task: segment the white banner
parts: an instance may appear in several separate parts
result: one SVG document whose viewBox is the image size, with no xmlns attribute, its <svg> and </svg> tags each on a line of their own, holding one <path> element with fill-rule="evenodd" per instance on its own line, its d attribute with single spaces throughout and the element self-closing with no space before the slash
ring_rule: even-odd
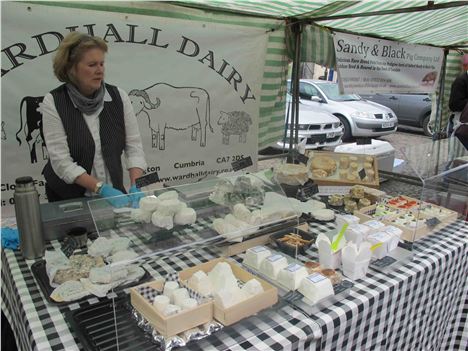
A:
<svg viewBox="0 0 468 351">
<path fill-rule="evenodd" d="M 334 36 L 334 42 L 340 87 L 344 93 L 422 93 L 432 93 L 436 88 L 440 73 L 443 57 L 443 49 L 420 45 L 407 44 L 393 41 L 353 35 L 336 32 Z"/>
<path fill-rule="evenodd" d="M 159 17 L 19 3 L 3 2 L 2 7 L 2 198 L 2 212 L 13 204 L 14 179 L 19 176 L 30 175 L 37 181 L 42 201 L 45 201 L 42 170 L 48 158 L 39 127 L 41 117 L 35 109 L 45 94 L 60 84 L 52 74 L 52 58 L 61 39 L 72 29 L 103 37 L 108 43 L 109 49 L 106 59 L 106 82 L 119 86 L 128 92 L 133 102 L 139 125 L 148 164 L 148 173 L 157 171 L 162 182 L 175 183 L 195 182 L 207 177 L 232 170 L 231 162 L 251 156 L 253 163 L 252 168 L 256 168 L 259 102 L 268 33 L 261 29 Z"/>
</svg>

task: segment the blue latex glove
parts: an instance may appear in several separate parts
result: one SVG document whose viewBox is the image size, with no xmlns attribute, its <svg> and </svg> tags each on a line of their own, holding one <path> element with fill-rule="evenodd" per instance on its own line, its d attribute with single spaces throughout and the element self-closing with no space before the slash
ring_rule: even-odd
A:
<svg viewBox="0 0 468 351">
<path fill-rule="evenodd" d="M 19 247 L 19 234 L 17 229 L 15 229 L 4 227 L 6 228 L 1 228 L 1 244 L 3 248 L 15 250 Z"/>
<path fill-rule="evenodd" d="M 110 185 L 108 184 L 104 184 L 101 188 L 99 194 L 101 197 L 106 198 L 107 201 L 114 207 L 115 207 L 119 208 L 128 206 L 129 200 L 128 196 L 124 194 L 119 190 L 114 188 Z"/>
<path fill-rule="evenodd" d="M 137 184 L 133 184 L 130 188 L 129 190 L 131 202 L 132 202 L 132 207 L 134 208 L 138 208 L 140 199 L 144 197 L 145 196 L 143 192 L 135 185 Z"/>
</svg>

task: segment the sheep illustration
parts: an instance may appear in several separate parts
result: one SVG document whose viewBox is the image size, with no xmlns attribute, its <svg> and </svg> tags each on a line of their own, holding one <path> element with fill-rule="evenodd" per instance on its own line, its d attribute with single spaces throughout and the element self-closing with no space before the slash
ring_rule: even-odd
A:
<svg viewBox="0 0 468 351">
<path fill-rule="evenodd" d="M 222 139 L 222 143 L 229 146 L 229 139 L 231 135 L 239 135 L 239 143 L 246 143 L 247 136 L 252 120 L 249 114 L 243 111 L 238 111 L 226 112 L 220 111 L 220 116 L 217 124 L 221 126 Z"/>
</svg>

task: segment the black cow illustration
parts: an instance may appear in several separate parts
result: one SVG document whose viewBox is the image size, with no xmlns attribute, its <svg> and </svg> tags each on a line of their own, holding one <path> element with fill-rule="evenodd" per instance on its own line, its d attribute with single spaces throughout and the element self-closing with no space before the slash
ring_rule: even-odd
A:
<svg viewBox="0 0 468 351">
<path fill-rule="evenodd" d="M 42 159 L 45 160 L 48 158 L 42 130 L 42 115 L 38 109 L 44 98 L 43 96 L 37 97 L 26 96 L 21 100 L 20 107 L 20 128 L 16 134 L 16 138 L 21 146 L 22 142 L 19 134 L 23 132 L 29 147 L 31 163 L 37 163 L 37 154 L 36 145 L 40 145 L 42 154 Z M 24 114 L 24 108 L 25 106 L 25 117 Z"/>
</svg>

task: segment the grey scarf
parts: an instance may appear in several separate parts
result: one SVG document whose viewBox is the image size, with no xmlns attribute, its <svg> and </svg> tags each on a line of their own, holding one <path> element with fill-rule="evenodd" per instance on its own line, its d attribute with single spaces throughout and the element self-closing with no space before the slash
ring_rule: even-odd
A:
<svg viewBox="0 0 468 351">
<path fill-rule="evenodd" d="M 103 81 L 100 89 L 94 93 L 93 97 L 89 98 L 82 95 L 79 91 L 73 84 L 67 83 L 66 86 L 70 97 L 72 101 L 79 110 L 83 113 L 88 115 L 94 113 L 102 106 L 104 102 L 105 86 Z"/>
</svg>

